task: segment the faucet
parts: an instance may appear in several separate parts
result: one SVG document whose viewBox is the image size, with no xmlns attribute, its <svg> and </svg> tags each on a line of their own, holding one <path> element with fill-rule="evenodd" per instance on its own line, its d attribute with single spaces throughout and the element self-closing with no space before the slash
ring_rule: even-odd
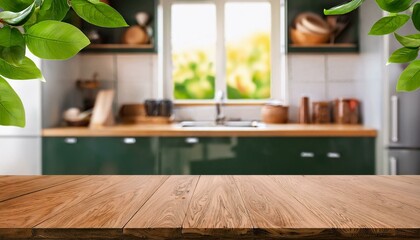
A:
<svg viewBox="0 0 420 240">
<path fill-rule="evenodd" d="M 225 101 L 225 95 L 224 91 L 220 90 L 219 89 L 216 93 L 215 101 L 216 103 L 216 117 L 215 121 L 217 125 L 223 125 L 226 119 L 223 113 L 223 109 L 222 108 Z"/>
</svg>

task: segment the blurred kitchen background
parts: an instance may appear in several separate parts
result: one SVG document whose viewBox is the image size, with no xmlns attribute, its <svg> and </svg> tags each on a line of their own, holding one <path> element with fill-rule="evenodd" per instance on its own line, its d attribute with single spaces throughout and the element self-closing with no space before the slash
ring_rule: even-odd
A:
<svg viewBox="0 0 420 240">
<path fill-rule="evenodd" d="M 414 107 L 420 100 L 419 92 L 397 94 L 395 90 L 396 80 L 402 68 L 397 65 L 385 66 L 387 57 L 396 46 L 392 38 L 368 36 L 369 29 L 383 14 L 373 1 L 367 1 L 358 11 L 343 17 L 328 18 L 322 15 L 322 10 L 341 2 L 325 0 L 210 1 L 142 0 L 111 0 L 106 2 L 119 10 L 131 25 L 129 29 L 107 29 L 95 28 L 70 15 L 67 20 L 80 27 L 92 41 L 92 45 L 72 59 L 65 61 L 38 61 L 47 82 L 29 81 L 12 81 L 12 85 L 22 98 L 27 112 L 27 128 L 0 127 L 1 159 L 0 174 L 221 174 L 228 173 L 263 174 L 420 174 L 420 144 L 419 111 Z M 277 144 L 270 145 L 270 138 L 253 133 L 242 139 L 235 132 L 213 137 L 204 133 L 184 133 L 178 136 L 141 133 L 136 136 L 136 126 L 170 125 L 179 132 L 179 122 L 213 122 L 219 116 L 221 120 L 254 121 L 278 125 L 277 130 L 287 124 L 296 128 L 322 125 L 324 130 L 331 126 L 332 131 L 340 126 L 359 125 L 364 129 L 377 131 L 374 137 L 356 133 L 348 139 L 341 135 L 301 136 L 291 139 L 279 133 Z M 91 129 L 83 133 L 83 127 L 69 125 L 87 125 L 90 111 L 79 117 L 86 110 L 92 109 L 98 93 L 102 88 L 114 91 L 101 99 L 105 105 L 110 97 L 111 116 L 119 127 L 126 112 L 134 117 L 128 120 L 134 130 L 116 133 Z M 313 156 L 316 161 L 303 161 L 299 164 L 287 163 L 291 170 L 265 171 L 251 162 L 244 171 L 229 171 L 230 165 L 240 169 L 240 161 L 225 159 L 253 157 L 257 159 L 274 158 L 283 154 L 293 161 L 293 156 L 280 146 L 309 146 L 318 144 L 316 150 L 305 152 L 300 148 L 296 161 Z M 152 109 L 163 99 L 169 100 L 167 112 L 158 118 Z M 102 164 L 98 158 L 132 159 L 119 169 L 114 163 Z M 109 111 L 102 109 L 102 113 L 97 113 L 100 125 L 108 126 Z M 354 171 L 347 165 L 331 166 L 333 157 L 343 161 L 354 161 Z M 355 115 L 355 121 L 343 120 L 342 111 L 347 106 Z M 137 145 L 141 151 L 118 147 L 113 142 Z M 146 158 L 143 169 L 135 170 L 136 158 Z M 318 159 L 317 154 L 324 148 L 332 148 L 325 158 Z M 226 168 L 218 171 L 212 164 L 197 165 L 199 161 L 209 161 Z M 261 113 L 271 107 L 279 111 L 268 117 Z M 247 152 L 247 148 L 255 148 L 257 144 L 262 144 L 259 150 Z M 91 157 L 87 152 L 100 151 L 106 151 Z M 221 104 L 222 112 L 217 114 L 216 104 Z M 324 163 L 325 169 L 316 165 L 318 160 Z M 364 157 L 368 163 L 356 163 Z M 366 154 L 352 156 L 350 152 Z M 194 148 L 184 146 L 196 144 Z"/>
</svg>

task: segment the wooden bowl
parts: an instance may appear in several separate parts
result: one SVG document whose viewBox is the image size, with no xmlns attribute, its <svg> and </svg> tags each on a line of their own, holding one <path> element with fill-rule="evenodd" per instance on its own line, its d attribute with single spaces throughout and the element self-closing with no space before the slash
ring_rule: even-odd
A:
<svg viewBox="0 0 420 240">
<path fill-rule="evenodd" d="M 330 38 L 330 33 L 326 34 L 306 33 L 302 32 L 297 30 L 298 29 L 291 28 L 290 33 L 290 35 L 292 43 L 299 45 L 306 46 L 318 45 L 323 44 L 328 42 Z"/>
<path fill-rule="evenodd" d="M 288 121 L 288 106 L 278 105 L 266 105 L 262 107 L 261 113 L 262 117 L 262 121 L 265 123 L 272 124 L 276 124 L 287 123 Z"/>
<path fill-rule="evenodd" d="M 72 121 L 66 120 L 65 121 L 68 127 L 86 127 L 88 126 L 90 122 L 90 117 L 89 119 L 85 119 L 76 121 Z"/>
<path fill-rule="evenodd" d="M 123 36 L 123 43 L 128 44 L 134 44 L 138 45 L 145 44 L 149 43 L 150 40 L 148 35 L 145 29 L 140 26 L 136 25 L 128 28 L 125 32 Z"/>
<path fill-rule="evenodd" d="M 144 116 L 145 114 L 144 105 L 142 104 L 125 104 L 120 108 L 119 115 L 121 117 L 131 117 Z"/>
</svg>

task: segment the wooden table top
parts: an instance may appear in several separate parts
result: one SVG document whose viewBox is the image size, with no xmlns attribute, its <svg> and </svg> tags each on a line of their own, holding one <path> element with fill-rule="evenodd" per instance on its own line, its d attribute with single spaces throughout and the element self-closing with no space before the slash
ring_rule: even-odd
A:
<svg viewBox="0 0 420 240">
<path fill-rule="evenodd" d="M 42 176 L 32 177 L 0 176 L 0 239 L 194 239 L 400 239 L 405 238 L 420 239 L 420 176 Z"/>
<path fill-rule="evenodd" d="M 375 129 L 358 125 L 317 124 L 268 124 L 263 127 L 257 128 L 220 127 L 205 127 L 183 128 L 176 124 L 161 125 L 153 124 L 141 124 L 137 125 L 120 125 L 91 129 L 86 127 L 84 128 L 54 128 L 44 129 L 42 133 L 43 137 L 104 137 L 108 136 L 137 137 L 157 136 L 168 137 L 228 137 L 232 136 L 245 137 L 336 137 L 376 137 L 377 133 Z"/>
</svg>

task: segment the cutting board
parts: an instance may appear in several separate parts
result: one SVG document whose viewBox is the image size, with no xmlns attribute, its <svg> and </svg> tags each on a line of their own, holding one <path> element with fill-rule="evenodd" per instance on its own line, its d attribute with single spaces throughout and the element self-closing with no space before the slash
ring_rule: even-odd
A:
<svg viewBox="0 0 420 240">
<path fill-rule="evenodd" d="M 112 105 L 115 94 L 114 90 L 103 90 L 98 93 L 95 103 L 91 120 L 90 124 L 90 128 L 98 128 L 100 127 L 114 125 L 115 121 L 112 110 Z"/>
</svg>

